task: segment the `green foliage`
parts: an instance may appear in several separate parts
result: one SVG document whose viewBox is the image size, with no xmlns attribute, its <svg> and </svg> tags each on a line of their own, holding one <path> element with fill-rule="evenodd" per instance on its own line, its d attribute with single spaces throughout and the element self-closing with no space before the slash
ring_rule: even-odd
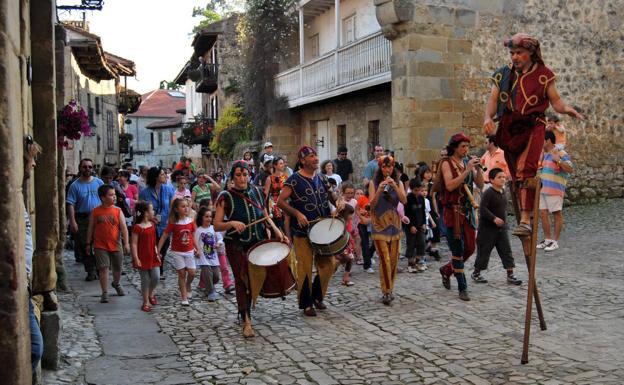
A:
<svg viewBox="0 0 624 385">
<path fill-rule="evenodd" d="M 213 154 L 216 154 L 223 159 L 231 159 L 233 155 L 233 151 L 237 143 L 250 140 L 252 136 L 252 125 L 245 115 L 243 110 L 240 106 L 232 105 L 223 112 L 217 121 L 214 133 L 214 137 L 210 145 L 210 149 Z"/>
<path fill-rule="evenodd" d="M 200 144 L 205 145 L 209 145 L 213 137 L 213 129 L 212 125 L 214 121 L 211 119 L 205 118 L 201 113 L 182 125 L 181 135 L 178 139 L 178 142 L 190 146 Z"/>
<path fill-rule="evenodd" d="M 174 90 L 179 90 L 180 86 L 173 81 L 162 80 L 160 83 L 159 88 L 159 89 Z"/>
<path fill-rule="evenodd" d="M 201 19 L 198 25 L 194 26 L 192 33 L 195 34 L 210 24 L 229 16 L 233 13 L 242 10 L 242 0 L 209 0 L 205 7 L 193 7 L 192 16 L 201 18 Z"/>
<path fill-rule="evenodd" d="M 246 11 L 242 20 L 240 31 L 243 41 L 245 64 L 244 75 L 241 86 L 243 97 L 245 113 L 253 123 L 253 140 L 261 140 L 265 129 L 270 122 L 279 104 L 274 88 L 274 77 L 278 72 L 280 60 L 284 59 L 284 49 L 280 50 L 280 45 L 290 40 L 297 31 L 298 21 L 298 15 L 296 11 L 297 0 L 246 0 Z"/>
</svg>

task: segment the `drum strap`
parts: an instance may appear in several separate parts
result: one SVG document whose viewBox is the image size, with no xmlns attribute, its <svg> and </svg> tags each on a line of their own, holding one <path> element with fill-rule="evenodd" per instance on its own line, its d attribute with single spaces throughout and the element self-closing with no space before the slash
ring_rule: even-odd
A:
<svg viewBox="0 0 624 385">
<path fill-rule="evenodd" d="M 243 199 L 257 208 L 262 211 L 264 210 L 262 206 L 256 202 L 255 202 L 244 195 L 234 190 L 232 190 L 230 191 L 236 194 Z"/>
</svg>

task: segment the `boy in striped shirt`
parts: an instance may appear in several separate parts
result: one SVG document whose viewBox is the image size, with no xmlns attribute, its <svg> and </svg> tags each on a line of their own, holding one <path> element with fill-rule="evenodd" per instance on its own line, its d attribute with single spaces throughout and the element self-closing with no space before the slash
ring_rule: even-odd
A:
<svg viewBox="0 0 624 385">
<path fill-rule="evenodd" d="M 551 131 L 546 131 L 543 151 L 541 176 L 542 182 L 542 186 L 539 204 L 543 230 L 545 239 L 536 246 L 547 251 L 553 251 L 559 248 L 558 243 L 563 224 L 562 208 L 566 185 L 569 174 L 573 172 L 574 168 L 569 156 L 565 151 L 556 147 L 556 139 L 555 134 Z M 554 218 L 554 238 L 551 237 L 551 229 L 549 219 L 549 213 L 552 213 Z"/>
</svg>

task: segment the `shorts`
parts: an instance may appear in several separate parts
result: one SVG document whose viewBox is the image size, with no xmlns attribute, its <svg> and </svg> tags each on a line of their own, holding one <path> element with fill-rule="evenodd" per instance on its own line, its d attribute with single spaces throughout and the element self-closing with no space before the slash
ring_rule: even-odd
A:
<svg viewBox="0 0 624 385">
<path fill-rule="evenodd" d="M 93 252 L 94 254 L 97 269 L 107 268 L 111 268 L 112 265 L 112 271 L 121 271 L 123 258 L 123 253 L 121 250 L 115 251 L 110 251 L 102 249 L 95 248 Z"/>
<path fill-rule="evenodd" d="M 558 195 L 552 195 L 540 194 L 540 198 L 539 205 L 540 210 L 547 210 L 551 213 L 557 212 L 562 210 L 563 204 L 563 197 Z"/>
<path fill-rule="evenodd" d="M 176 270 L 189 269 L 196 269 L 196 265 L 194 253 L 193 251 L 187 252 L 178 252 L 170 250 L 169 254 L 173 259 L 173 265 Z"/>
</svg>

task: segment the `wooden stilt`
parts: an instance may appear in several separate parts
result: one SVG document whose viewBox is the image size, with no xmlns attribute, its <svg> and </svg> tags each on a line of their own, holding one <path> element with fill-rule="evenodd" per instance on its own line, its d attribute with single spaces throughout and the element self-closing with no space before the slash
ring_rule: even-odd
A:
<svg viewBox="0 0 624 385">
<path fill-rule="evenodd" d="M 523 342 L 523 349 L 521 361 L 521 365 L 528 363 L 528 352 L 530 333 L 532 314 L 532 301 L 534 296 L 536 296 L 536 283 L 535 279 L 536 261 L 536 252 L 539 218 L 539 199 L 541 187 L 541 180 L 537 176 L 534 181 L 535 181 L 534 192 L 535 190 L 532 228 L 532 233 L 530 239 L 530 244 L 529 267 L 528 287 L 525 320 L 525 326 Z M 537 307 L 541 310 L 541 304 Z M 542 319 L 540 319 L 540 323 L 542 323 Z M 538 316 L 540 312 L 538 309 Z M 537 303 L 539 299 L 535 301 Z"/>
<path fill-rule="evenodd" d="M 542 309 L 541 302 L 537 285 L 534 285 L 533 293 L 540 324 L 540 330 L 547 330 L 547 328 Z M 526 237 L 521 240 L 523 248 L 527 270 L 530 270 L 531 243 L 533 238 L 537 239 L 537 229 L 531 229 L 536 233 L 535 237 Z M 511 194 L 512 192 L 512 201 L 517 223 L 518 225 L 520 222 L 520 210 L 517 196 L 516 187 L 512 185 Z M 534 226 L 537 226 L 538 222 L 536 219 L 539 212 L 538 201 L 539 203 L 539 192 L 537 192 L 534 204 Z M 541 186 L 541 182 L 535 184 Z"/>
</svg>

